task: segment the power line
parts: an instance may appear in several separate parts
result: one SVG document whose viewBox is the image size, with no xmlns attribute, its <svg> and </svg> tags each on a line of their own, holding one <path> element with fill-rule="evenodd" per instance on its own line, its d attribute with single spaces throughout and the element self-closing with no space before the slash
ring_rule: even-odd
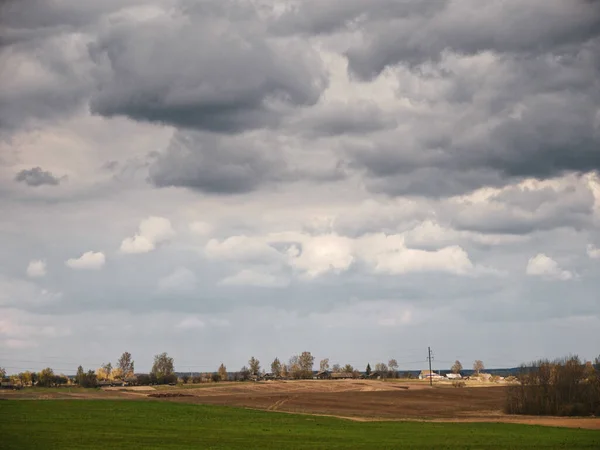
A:
<svg viewBox="0 0 600 450">
<path fill-rule="evenodd" d="M 427 359 L 429 363 L 429 373 L 430 385 L 432 388 L 432 382 L 433 378 L 432 373 L 432 365 L 431 363 L 433 358 L 432 354 L 431 349 L 432 348 L 428 347 L 428 354 Z"/>
</svg>

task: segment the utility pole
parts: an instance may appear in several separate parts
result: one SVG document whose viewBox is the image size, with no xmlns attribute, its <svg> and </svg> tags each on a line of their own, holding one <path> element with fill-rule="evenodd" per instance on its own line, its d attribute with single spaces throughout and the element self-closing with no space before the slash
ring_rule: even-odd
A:
<svg viewBox="0 0 600 450">
<path fill-rule="evenodd" d="M 432 348 L 428 347 L 428 354 L 427 359 L 429 362 L 429 373 L 430 385 L 432 388 L 432 367 L 431 362 L 433 358 L 431 353 L 431 349 Z"/>
</svg>

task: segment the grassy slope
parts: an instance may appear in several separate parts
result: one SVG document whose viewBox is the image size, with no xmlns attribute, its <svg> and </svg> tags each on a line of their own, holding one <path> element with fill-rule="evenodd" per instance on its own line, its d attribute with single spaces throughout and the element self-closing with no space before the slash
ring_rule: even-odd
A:
<svg viewBox="0 0 600 450">
<path fill-rule="evenodd" d="M 264 412 L 230 408 L 165 402 L 89 400 L 48 400 L 44 401 L 0 401 L 0 449 L 57 448 L 87 448 L 91 449 L 146 448 L 203 448 L 289 448 L 434 448 L 438 450 L 446 448 L 537 448 L 562 448 L 566 449 L 587 448 L 600 449 L 600 433 L 595 431 L 565 429 L 506 424 L 455 424 L 400 422 L 380 422 L 362 423 L 330 418 Z"/>
</svg>

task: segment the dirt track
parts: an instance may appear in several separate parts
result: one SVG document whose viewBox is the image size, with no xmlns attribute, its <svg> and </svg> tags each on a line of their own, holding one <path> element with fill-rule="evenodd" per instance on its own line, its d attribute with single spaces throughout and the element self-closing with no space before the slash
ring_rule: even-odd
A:
<svg viewBox="0 0 600 450">
<path fill-rule="evenodd" d="M 78 398 L 145 399 L 151 401 L 166 401 L 243 407 L 271 411 L 332 416 L 361 421 L 384 420 L 419 420 L 453 422 L 504 422 L 595 429 L 600 430 L 600 418 L 575 418 L 508 416 L 501 413 L 507 389 L 503 386 L 454 388 L 449 386 L 430 388 L 426 383 L 418 382 L 407 383 L 360 380 L 319 381 L 318 380 L 248 383 L 223 383 L 199 386 L 163 387 L 157 390 L 147 387 L 143 389 L 129 388 L 124 390 L 115 388 L 103 390 L 62 389 L 45 392 L 24 390 L 11 393 L 0 393 L 0 398 L 21 398 L 38 399 L 61 398 Z"/>
</svg>

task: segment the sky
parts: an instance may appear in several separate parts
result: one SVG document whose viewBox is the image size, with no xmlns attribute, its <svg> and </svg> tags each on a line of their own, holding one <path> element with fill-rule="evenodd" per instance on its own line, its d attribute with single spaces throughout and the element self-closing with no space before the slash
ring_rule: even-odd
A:
<svg viewBox="0 0 600 450">
<path fill-rule="evenodd" d="M 149 371 L 154 354 L 168 351 L 179 371 L 215 371 L 222 361 L 233 372 L 255 355 L 266 368 L 276 356 L 285 361 L 302 351 L 361 369 L 395 357 L 401 369 L 425 369 L 428 345 L 434 354 L 434 369 L 448 369 L 457 358 L 468 369 L 477 358 L 488 367 L 514 367 L 525 361 L 577 354 L 589 360 L 600 354 L 600 177 L 600 2 L 591 0 L 196 0 L 18 0 L 0 4 L 0 364 L 10 373 L 47 367 L 73 374 L 79 364 L 92 369 L 129 351 L 139 371 Z"/>
</svg>

